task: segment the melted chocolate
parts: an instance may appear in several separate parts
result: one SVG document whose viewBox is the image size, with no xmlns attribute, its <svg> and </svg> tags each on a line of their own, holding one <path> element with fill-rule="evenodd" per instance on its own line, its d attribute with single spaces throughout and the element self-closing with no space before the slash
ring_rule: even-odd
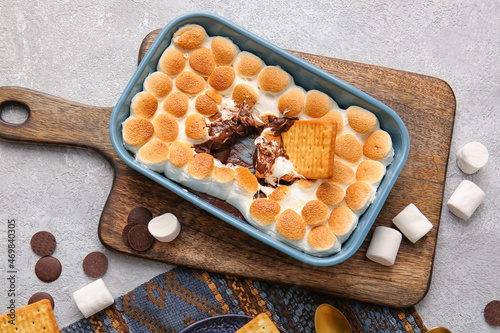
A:
<svg viewBox="0 0 500 333">
<path fill-rule="evenodd" d="M 249 112 L 243 109 L 233 113 L 224 120 L 220 113 L 212 117 L 208 132 L 210 138 L 206 141 L 202 143 L 194 145 L 196 153 L 208 153 L 220 161 L 224 164 L 230 163 L 234 165 L 246 167 L 250 169 L 254 169 L 263 175 L 266 174 L 274 163 L 275 159 L 280 156 L 286 156 L 282 144 L 276 149 L 270 149 L 267 147 L 254 147 L 253 142 L 260 134 L 264 129 L 269 128 L 278 136 L 282 133 L 288 131 L 297 118 L 278 117 L 270 116 L 267 123 L 263 123 L 252 116 Z"/>
</svg>

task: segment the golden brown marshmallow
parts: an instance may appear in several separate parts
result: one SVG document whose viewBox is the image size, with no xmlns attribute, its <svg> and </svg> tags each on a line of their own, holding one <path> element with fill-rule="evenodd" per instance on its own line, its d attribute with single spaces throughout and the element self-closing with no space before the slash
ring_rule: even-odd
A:
<svg viewBox="0 0 500 333">
<path fill-rule="evenodd" d="M 332 105 L 331 100 L 327 95 L 317 90 L 311 90 L 307 92 L 305 100 L 304 112 L 311 118 L 320 118 L 327 114 L 331 109 Z"/>
<path fill-rule="evenodd" d="M 371 134 L 366 140 L 363 146 L 363 154 L 367 157 L 374 160 L 381 160 L 388 156 L 389 152 L 391 151 L 392 145 L 392 141 L 390 135 L 386 132 L 382 130 L 377 130 Z"/>
<path fill-rule="evenodd" d="M 311 247 L 315 250 L 320 251 L 330 249 L 334 245 L 337 240 L 333 232 L 325 225 L 320 225 L 322 226 L 317 226 L 311 229 L 307 237 L 308 242 Z"/>
<path fill-rule="evenodd" d="M 337 138 L 335 146 L 335 153 L 341 158 L 349 162 L 354 163 L 360 160 L 363 154 L 363 146 L 359 140 L 355 136 L 351 134 L 345 134 L 338 137 Z"/>
<path fill-rule="evenodd" d="M 273 223 L 276 219 L 281 210 L 281 206 L 276 202 L 272 200 L 264 198 L 258 198 L 251 203 L 250 210 L 250 216 L 258 223 L 263 226 L 267 226 Z"/>
<path fill-rule="evenodd" d="M 322 223 L 326 221 L 330 212 L 328 206 L 319 200 L 312 200 L 307 202 L 304 206 L 301 211 L 301 215 L 305 222 L 309 226 L 315 226 Z"/>
<path fill-rule="evenodd" d="M 239 59 L 235 65 L 235 69 L 238 74 L 239 75 L 246 78 L 250 78 L 256 76 L 260 72 L 264 65 L 263 61 L 255 55 L 251 53 L 244 51 L 239 54 Z"/>
<path fill-rule="evenodd" d="M 244 84 L 239 84 L 235 86 L 232 94 L 232 98 L 237 106 L 241 106 L 245 105 L 251 108 L 257 103 L 258 98 L 258 94 L 250 85 Z"/>
<path fill-rule="evenodd" d="M 185 125 L 185 130 L 186 136 L 192 139 L 196 140 L 200 140 L 206 137 L 208 130 L 206 125 L 205 118 L 201 115 L 196 113 L 192 113 L 186 118 Z"/>
<path fill-rule="evenodd" d="M 158 102 L 157 98 L 153 95 L 149 93 L 145 92 L 139 92 L 132 98 L 131 105 L 131 113 L 136 116 L 141 118 L 150 119 L 156 112 L 158 108 Z"/>
<path fill-rule="evenodd" d="M 169 156 L 170 162 L 176 167 L 181 167 L 187 164 L 194 156 L 194 150 L 189 143 L 180 141 L 173 141 L 170 147 Z"/>
<path fill-rule="evenodd" d="M 341 203 L 344 197 L 344 192 L 341 187 L 331 182 L 323 182 L 318 188 L 316 192 L 316 197 L 320 200 L 326 204 L 331 206 L 335 206 Z"/>
<path fill-rule="evenodd" d="M 364 181 L 370 184 L 375 184 L 381 181 L 381 180 L 385 174 L 386 170 L 385 166 L 381 163 L 377 161 L 365 160 L 360 163 L 357 168 L 356 173 L 356 179 L 359 181 Z"/>
<path fill-rule="evenodd" d="M 356 132 L 363 134 L 367 133 L 373 130 L 378 124 L 378 120 L 376 116 L 371 112 L 367 110 L 357 106 L 352 106 L 347 109 L 347 116 L 349 124 Z"/>
<path fill-rule="evenodd" d="M 186 65 L 186 59 L 183 53 L 178 50 L 174 47 L 168 47 L 163 53 L 159 60 L 158 67 L 161 71 L 168 75 L 173 76 L 177 75 L 182 72 Z"/>
<path fill-rule="evenodd" d="M 202 179 L 210 177 L 214 168 L 214 159 L 211 155 L 204 153 L 199 153 L 194 156 L 188 163 L 187 169 L 189 173 L 193 178 L 198 179 Z"/>
<path fill-rule="evenodd" d="M 179 132 L 179 125 L 176 119 L 172 116 L 168 114 L 160 114 L 153 119 L 153 124 L 157 137 L 161 140 L 165 142 L 170 142 L 174 141 L 177 137 Z"/>
<path fill-rule="evenodd" d="M 175 83 L 176 87 L 181 91 L 188 94 L 193 95 L 197 94 L 201 92 L 205 89 L 206 85 L 205 80 L 201 76 L 190 71 L 184 71 L 176 78 Z"/>
<path fill-rule="evenodd" d="M 275 66 L 267 66 L 259 73 L 258 78 L 258 82 L 259 86 L 262 90 L 277 93 L 282 91 L 289 85 L 290 81 L 290 75 L 279 67 Z"/>
<path fill-rule="evenodd" d="M 305 94 L 300 88 L 294 88 L 289 90 L 280 97 L 278 101 L 278 108 L 281 114 L 287 117 L 296 117 L 301 114 L 304 108 Z"/>
<path fill-rule="evenodd" d="M 203 95 L 198 95 L 195 102 L 195 107 L 198 112 L 203 115 L 207 116 L 211 116 L 219 112 L 219 109 L 217 103 L 212 98 L 205 94 L 201 94 Z"/>
<path fill-rule="evenodd" d="M 152 124 L 148 120 L 141 118 L 128 118 L 123 125 L 123 137 L 125 142 L 130 145 L 135 146 L 143 144 L 149 140 L 152 136 L 154 132 L 154 128 Z"/>
<path fill-rule="evenodd" d="M 176 46 L 182 49 L 189 50 L 195 49 L 202 44 L 206 37 L 206 32 L 204 28 L 198 25 L 190 24 L 182 27 L 174 33 L 172 40 Z"/>
<path fill-rule="evenodd" d="M 348 207 L 355 212 L 362 210 L 366 208 L 372 195 L 372 191 L 373 191 L 371 186 L 365 182 L 360 181 L 356 181 L 350 185 L 346 190 L 345 201 Z"/>
<path fill-rule="evenodd" d="M 173 86 L 173 82 L 171 78 L 167 75 L 161 72 L 154 72 L 147 76 L 144 82 L 144 90 L 152 94 L 157 98 L 163 98 L 167 96 L 172 90 Z"/>
<path fill-rule="evenodd" d="M 276 221 L 276 229 L 280 235 L 292 241 L 297 241 L 305 237 L 306 229 L 306 225 L 302 217 L 298 213 L 291 209 L 287 209 L 281 213 L 278 217 Z"/>
<path fill-rule="evenodd" d="M 226 90 L 231 87 L 235 79 L 235 72 L 233 68 L 228 66 L 220 66 L 215 68 L 215 69 L 208 78 L 208 82 L 211 87 L 217 91 L 222 91 Z"/>
<path fill-rule="evenodd" d="M 189 63 L 192 69 L 203 76 L 207 76 L 210 75 L 216 66 L 215 60 L 211 50 L 205 47 L 201 47 L 192 51 L 189 57 Z"/>
<path fill-rule="evenodd" d="M 217 36 L 212 39 L 211 46 L 212 50 L 215 60 L 216 64 L 220 66 L 229 66 L 233 61 L 236 55 L 237 50 L 234 44 L 229 38 Z"/>
<path fill-rule="evenodd" d="M 163 105 L 164 111 L 173 116 L 177 118 L 181 118 L 185 116 L 188 110 L 189 106 L 189 98 L 184 93 L 176 91 L 167 96 L 167 97 L 164 101 Z"/>
</svg>

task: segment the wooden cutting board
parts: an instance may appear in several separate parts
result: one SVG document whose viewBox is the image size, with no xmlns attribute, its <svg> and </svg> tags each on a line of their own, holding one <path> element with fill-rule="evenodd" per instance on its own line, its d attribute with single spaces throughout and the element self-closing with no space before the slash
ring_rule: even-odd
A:
<svg viewBox="0 0 500 333">
<path fill-rule="evenodd" d="M 407 126 L 411 140 L 411 152 L 405 166 L 374 225 L 391 226 L 391 219 L 410 203 L 414 203 L 435 226 L 425 237 L 414 244 L 404 238 L 394 267 L 386 267 L 367 260 L 365 254 L 373 229 L 357 253 L 341 264 L 329 267 L 315 267 L 300 262 L 260 242 L 200 209 L 130 168 L 118 158 L 110 142 L 108 126 L 112 108 L 92 106 L 73 102 L 39 92 L 17 87 L 0 87 L 0 108 L 13 101 L 21 102 L 30 109 L 30 118 L 19 126 L 0 121 L 0 139 L 14 141 L 68 145 L 97 151 L 110 162 L 114 170 L 114 182 L 101 216 L 98 233 L 101 241 L 110 250 L 141 257 L 264 281 L 295 286 L 343 297 L 395 307 L 405 307 L 413 305 L 423 298 L 429 288 L 437 239 L 456 102 L 453 91 L 447 83 L 437 78 L 391 69 L 298 52 L 293 53 L 368 93 L 396 111 Z M 155 243 L 151 249 L 144 253 L 135 252 L 123 244 L 121 234 L 128 212 L 136 206 L 147 206 L 155 216 L 169 211 L 177 215 L 182 225 L 181 235 L 172 243 Z M 156 29 L 144 39 L 139 54 L 139 61 L 160 31 Z"/>
</svg>

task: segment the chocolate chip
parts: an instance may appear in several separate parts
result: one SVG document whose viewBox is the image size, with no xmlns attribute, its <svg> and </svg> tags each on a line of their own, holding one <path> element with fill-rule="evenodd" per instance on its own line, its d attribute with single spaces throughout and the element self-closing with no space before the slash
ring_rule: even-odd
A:
<svg viewBox="0 0 500 333">
<path fill-rule="evenodd" d="M 50 301 L 52 309 L 54 309 L 55 306 L 53 297 L 49 294 L 45 292 L 38 292 L 34 294 L 33 294 L 29 300 L 28 301 L 28 305 L 39 301 L 44 299 L 48 299 Z"/>
<path fill-rule="evenodd" d="M 127 218 L 127 223 L 130 224 L 143 224 L 147 226 L 147 225 L 152 218 L 153 217 L 151 212 L 146 208 L 142 207 L 137 207 L 133 209 L 132 209 L 129 214 Z"/>
<path fill-rule="evenodd" d="M 487 304 L 484 310 L 484 316 L 487 323 L 493 326 L 500 326 L 500 300 L 494 300 Z"/>
<path fill-rule="evenodd" d="M 60 262 L 56 257 L 47 256 L 39 259 L 35 266 L 35 273 L 38 278 L 42 281 L 47 282 L 51 282 L 56 280 L 60 275 L 62 270 L 62 266 Z"/>
<path fill-rule="evenodd" d="M 41 256 L 46 256 L 50 255 L 55 251 L 56 245 L 56 240 L 54 236 L 50 232 L 46 231 L 41 231 L 36 233 L 32 236 L 30 244 L 31 244 L 32 251 Z"/>
<path fill-rule="evenodd" d="M 130 244 L 128 240 L 128 234 L 133 227 L 139 224 L 134 223 L 125 225 L 122 231 L 122 239 L 125 245 L 129 246 L 130 248 Z"/>
<path fill-rule="evenodd" d="M 130 245 L 134 250 L 139 251 L 145 251 L 149 249 L 152 245 L 154 241 L 154 237 L 150 233 L 146 225 L 139 224 L 134 226 L 130 229 L 128 235 L 128 241 Z"/>
<path fill-rule="evenodd" d="M 97 252 L 92 252 L 87 255 L 83 261 L 82 267 L 86 275 L 92 278 L 96 278 L 100 277 L 106 273 L 108 266 L 108 260 L 105 254 L 101 252 L 95 251 Z"/>
</svg>

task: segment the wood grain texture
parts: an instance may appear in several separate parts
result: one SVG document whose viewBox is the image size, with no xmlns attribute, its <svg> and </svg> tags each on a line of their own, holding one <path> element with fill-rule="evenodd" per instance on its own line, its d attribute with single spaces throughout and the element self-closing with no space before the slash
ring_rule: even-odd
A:
<svg viewBox="0 0 500 333">
<path fill-rule="evenodd" d="M 131 255 L 222 273 L 227 273 L 259 280 L 301 287 L 338 296 L 395 307 L 407 307 L 415 304 L 426 294 L 430 282 L 437 239 L 449 150 L 455 112 L 455 96 L 447 83 L 439 79 L 407 72 L 298 52 L 292 52 L 300 57 L 344 80 L 380 100 L 398 113 L 407 126 L 411 140 L 411 149 L 408 161 L 389 196 L 370 233 L 358 252 L 345 262 L 331 267 L 318 267 L 304 264 L 260 242 L 200 209 L 125 165 L 114 152 L 109 137 L 108 125 L 112 108 L 105 108 L 76 103 L 22 88 L 0 87 L 0 103 L 15 100 L 26 104 L 31 112 L 29 119 L 23 125 L 11 125 L 0 121 L 0 138 L 5 140 L 66 145 L 94 149 L 105 156 L 114 168 L 114 182 L 100 219 L 99 236 L 103 244 L 109 249 Z M 429 219 L 435 227 L 414 245 L 404 238 L 395 265 L 390 267 L 382 266 L 366 259 L 365 255 L 374 227 L 381 225 L 390 226 L 392 218 L 410 203 L 414 203 Z M 122 243 L 121 234 L 128 212 L 136 206 L 149 207 L 155 216 L 169 211 L 177 215 L 182 224 L 182 232 L 173 243 L 155 243 L 151 249 L 142 253 L 133 251 Z M 158 29 L 146 36 L 140 48 L 139 61 L 159 33 Z"/>
</svg>

